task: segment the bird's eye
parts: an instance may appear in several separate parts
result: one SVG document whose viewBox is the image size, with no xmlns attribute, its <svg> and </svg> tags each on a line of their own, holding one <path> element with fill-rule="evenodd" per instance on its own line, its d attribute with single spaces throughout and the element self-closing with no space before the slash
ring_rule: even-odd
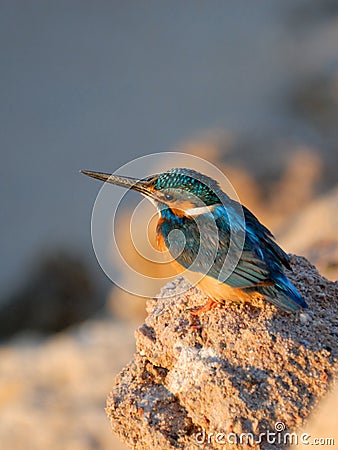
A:
<svg viewBox="0 0 338 450">
<path fill-rule="evenodd" d="M 166 193 L 164 196 L 165 200 L 169 201 L 173 200 L 174 196 L 173 198 L 173 195 Z"/>
</svg>

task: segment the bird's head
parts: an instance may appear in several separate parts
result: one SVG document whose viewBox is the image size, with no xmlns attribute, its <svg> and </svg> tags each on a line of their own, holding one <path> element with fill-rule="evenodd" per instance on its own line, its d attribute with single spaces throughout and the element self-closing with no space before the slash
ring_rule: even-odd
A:
<svg viewBox="0 0 338 450">
<path fill-rule="evenodd" d="M 133 178 L 97 172 L 85 171 L 80 171 L 84 174 L 102 181 L 137 191 L 152 200 L 159 209 L 166 208 L 170 208 L 175 214 L 180 216 L 197 214 L 197 211 L 203 212 L 202 207 L 206 211 L 214 205 L 222 203 L 219 197 L 222 193 L 217 182 L 211 178 L 196 171 L 190 169 L 180 168 L 174 168 L 165 172 L 153 175 L 140 180 Z"/>
</svg>

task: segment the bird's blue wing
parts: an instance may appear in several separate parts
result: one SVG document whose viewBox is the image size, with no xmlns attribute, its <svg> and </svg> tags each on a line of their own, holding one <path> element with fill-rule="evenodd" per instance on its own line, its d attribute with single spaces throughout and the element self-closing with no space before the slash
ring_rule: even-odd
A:
<svg viewBox="0 0 338 450">
<path fill-rule="evenodd" d="M 252 213 L 244 208 L 245 228 L 237 217 L 231 221 L 228 216 L 232 214 L 228 207 L 226 211 L 220 206 L 213 211 L 213 218 L 210 213 L 199 216 L 199 220 L 183 219 L 179 226 L 180 234 L 169 243 L 166 237 L 166 244 L 171 254 L 179 264 L 189 270 L 208 275 L 235 288 L 257 291 L 268 297 L 269 301 L 285 311 L 293 312 L 307 307 L 305 300 L 284 274 L 283 266 L 289 267 L 289 257 L 275 242 L 271 233 L 255 217 Z M 171 225 L 167 223 L 168 230 L 162 230 L 167 237 L 170 232 Z M 230 221 L 232 225 L 230 234 Z"/>
<path fill-rule="evenodd" d="M 274 283 L 274 275 L 282 272 L 282 264 L 288 265 L 288 255 L 274 242 L 270 231 L 261 224 L 250 211 L 244 208 L 242 219 L 238 217 L 237 212 L 221 205 L 214 209 L 213 214 L 203 214 L 196 218 L 185 221 L 180 228 L 184 235 L 181 239 L 171 241 L 167 246 L 170 252 L 177 262 L 187 269 L 209 275 L 233 287 L 240 288 L 251 288 Z"/>
</svg>

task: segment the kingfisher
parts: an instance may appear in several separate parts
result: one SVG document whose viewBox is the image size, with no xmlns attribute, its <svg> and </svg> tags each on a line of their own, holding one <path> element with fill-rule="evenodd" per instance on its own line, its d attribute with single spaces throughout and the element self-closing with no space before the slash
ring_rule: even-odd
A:
<svg viewBox="0 0 338 450">
<path fill-rule="evenodd" d="M 141 179 L 84 170 L 81 173 L 102 181 L 139 192 L 152 201 L 158 209 L 159 218 L 156 229 L 157 241 L 160 250 L 170 252 L 172 264 L 190 280 L 189 274 L 196 280 L 197 287 L 208 297 L 207 303 L 195 309 L 192 313 L 198 315 L 230 300 L 241 301 L 249 301 L 253 294 L 258 294 L 282 310 L 291 313 L 309 307 L 302 296 L 288 278 L 285 269 L 292 270 L 289 255 L 277 244 L 273 235 L 255 216 L 249 209 L 227 195 L 221 188 L 217 181 L 192 169 L 182 168 L 173 169 Z"/>
</svg>

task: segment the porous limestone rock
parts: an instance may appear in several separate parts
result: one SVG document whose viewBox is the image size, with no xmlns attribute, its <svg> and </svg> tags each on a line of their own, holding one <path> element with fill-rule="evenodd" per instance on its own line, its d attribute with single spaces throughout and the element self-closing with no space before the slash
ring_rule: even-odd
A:
<svg viewBox="0 0 338 450">
<path fill-rule="evenodd" d="M 197 317 L 192 315 L 189 310 L 208 301 L 197 289 L 189 287 L 182 277 L 164 287 L 158 299 L 150 299 L 147 305 L 148 317 L 136 333 L 137 350 L 133 360 L 116 378 L 106 409 L 113 430 L 129 447 L 137 449 L 160 449 L 230 448 L 256 448 L 269 449 L 284 448 L 284 439 L 288 445 L 288 433 L 300 429 L 321 398 L 329 391 L 337 373 L 338 339 L 338 319 L 337 314 L 338 282 L 331 282 L 320 276 L 316 269 L 305 258 L 292 256 L 293 271 L 288 274 L 308 303 L 310 309 L 294 314 L 282 312 L 267 302 L 257 299 L 252 303 L 229 303 Z"/>
</svg>

